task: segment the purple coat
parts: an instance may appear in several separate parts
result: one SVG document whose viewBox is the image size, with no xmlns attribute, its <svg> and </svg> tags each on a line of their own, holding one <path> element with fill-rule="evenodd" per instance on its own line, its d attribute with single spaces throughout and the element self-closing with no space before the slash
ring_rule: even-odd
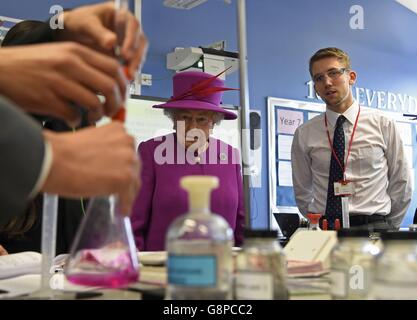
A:
<svg viewBox="0 0 417 320">
<path fill-rule="evenodd" d="M 190 157 L 193 161 L 189 164 L 186 153 L 183 147 L 176 143 L 176 134 L 170 134 L 165 136 L 143 142 L 138 146 L 138 152 L 142 162 L 141 178 L 142 184 L 140 191 L 135 201 L 131 218 L 133 230 L 137 247 L 140 251 L 154 251 L 165 250 L 165 237 L 170 224 L 178 217 L 188 212 L 188 193 L 180 187 L 179 182 L 180 178 L 187 175 L 210 175 L 219 177 L 219 187 L 211 192 L 211 211 L 224 217 L 234 231 L 235 245 L 241 245 L 243 238 L 243 230 L 245 219 L 241 170 L 238 151 L 220 140 L 210 138 L 208 149 L 200 155 L 202 160 L 199 164 L 194 162 L 194 157 Z M 168 164 L 161 161 L 168 158 L 167 154 L 172 156 Z"/>
</svg>

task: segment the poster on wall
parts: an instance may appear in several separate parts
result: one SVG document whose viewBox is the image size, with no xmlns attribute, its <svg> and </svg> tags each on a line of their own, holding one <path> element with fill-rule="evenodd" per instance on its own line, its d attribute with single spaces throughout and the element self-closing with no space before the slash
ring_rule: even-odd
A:
<svg viewBox="0 0 417 320">
<path fill-rule="evenodd" d="M 295 200 L 292 181 L 291 156 L 291 147 L 293 138 L 295 131 L 299 126 L 325 111 L 325 105 L 326 104 L 269 97 L 267 101 L 268 105 L 268 122 L 269 134 L 268 138 L 269 164 L 269 202 L 270 212 L 269 221 L 272 228 L 279 228 L 273 215 L 275 213 L 299 213 Z M 417 193 L 415 187 L 415 161 L 417 153 L 417 143 L 415 139 L 417 131 L 417 122 L 405 117 L 402 113 L 378 110 L 387 116 L 394 119 L 401 136 L 405 153 L 411 172 L 411 183 L 413 194 L 411 204 L 403 221 L 402 227 L 406 227 L 411 224 L 414 216 L 415 208 L 415 203 L 417 203 Z"/>
<path fill-rule="evenodd" d="M 14 25 L 22 20 L 17 19 L 9 17 L 4 16 L 0 16 L 0 46 L 5 36 L 9 29 L 13 27 Z"/>
</svg>

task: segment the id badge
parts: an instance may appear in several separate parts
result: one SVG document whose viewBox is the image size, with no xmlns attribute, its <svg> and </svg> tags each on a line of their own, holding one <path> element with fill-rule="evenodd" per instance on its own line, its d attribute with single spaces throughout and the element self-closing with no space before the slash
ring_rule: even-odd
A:
<svg viewBox="0 0 417 320">
<path fill-rule="evenodd" d="M 347 196 L 351 196 L 354 194 L 354 190 L 353 183 L 350 181 L 346 180 L 342 180 L 338 182 L 335 182 L 334 185 L 334 195 L 337 196 L 341 196 L 345 197 Z"/>
</svg>

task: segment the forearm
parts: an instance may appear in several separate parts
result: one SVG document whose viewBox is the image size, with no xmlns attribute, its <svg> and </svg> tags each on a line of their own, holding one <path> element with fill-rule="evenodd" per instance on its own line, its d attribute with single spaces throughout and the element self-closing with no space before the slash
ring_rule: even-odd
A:
<svg viewBox="0 0 417 320">
<path fill-rule="evenodd" d="M 391 199 L 391 211 L 387 218 L 394 227 L 399 227 L 406 213 L 408 208 L 411 201 L 412 192 L 411 187 L 411 182 L 410 178 L 408 174 L 406 174 L 401 181 L 393 181 L 396 182 L 389 185 L 388 192 Z"/>
<path fill-rule="evenodd" d="M 387 126 L 389 134 L 387 138 L 385 138 L 388 143 L 387 144 L 386 152 L 388 169 L 388 180 L 389 182 L 387 190 L 389 196 L 391 200 L 391 211 L 387 218 L 394 227 L 399 227 L 405 215 L 411 200 L 412 193 L 411 184 L 411 179 L 409 165 L 406 158 L 402 141 L 398 130 L 393 122 L 389 122 Z"/>
<path fill-rule="evenodd" d="M 41 187 L 42 191 L 47 192 L 56 193 L 67 196 L 72 196 L 70 195 L 77 190 L 72 191 L 71 182 L 68 178 L 72 177 L 72 179 L 78 175 L 71 165 L 72 161 L 72 149 L 65 140 L 62 135 L 54 133 L 48 130 L 44 130 L 43 132 L 45 139 L 48 143 L 53 151 L 53 160 L 47 177 Z M 63 188 L 63 182 L 65 185 L 65 191 Z"/>
<path fill-rule="evenodd" d="M 396 212 L 391 211 L 391 212 L 387 217 L 388 222 L 389 220 L 390 225 L 395 226 L 393 227 L 398 228 L 400 227 L 405 215 L 409 205 L 410 201 L 408 201 L 406 205 L 401 208 L 403 209 L 399 210 L 395 211 Z"/>
</svg>

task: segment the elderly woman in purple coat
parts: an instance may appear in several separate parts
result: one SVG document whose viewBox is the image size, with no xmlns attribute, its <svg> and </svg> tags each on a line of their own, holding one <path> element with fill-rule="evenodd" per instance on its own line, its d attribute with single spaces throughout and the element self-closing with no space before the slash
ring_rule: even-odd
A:
<svg viewBox="0 0 417 320">
<path fill-rule="evenodd" d="M 164 112 L 173 122 L 175 133 L 151 139 L 139 145 L 138 152 L 142 162 L 142 168 L 141 175 L 142 187 L 136 199 L 131 217 L 134 234 L 137 247 L 140 251 L 152 251 L 165 250 L 165 238 L 168 228 L 174 219 L 188 211 L 188 195 L 179 185 L 180 178 L 189 175 L 207 175 L 219 177 L 219 187 L 212 192 L 211 199 L 211 211 L 220 215 L 227 220 L 230 226 L 234 231 L 235 245 L 239 246 L 243 239 L 243 229 L 245 220 L 243 194 L 242 190 L 243 186 L 241 173 L 240 156 L 237 150 L 220 140 L 210 137 L 213 127 L 222 120 L 234 120 L 237 116 L 233 113 L 223 109 L 220 105 L 223 90 L 232 90 L 224 87 L 224 82 L 219 78 L 203 72 L 185 71 L 173 76 L 173 97 L 166 103 L 153 106 L 155 108 L 164 108 Z"/>
</svg>

